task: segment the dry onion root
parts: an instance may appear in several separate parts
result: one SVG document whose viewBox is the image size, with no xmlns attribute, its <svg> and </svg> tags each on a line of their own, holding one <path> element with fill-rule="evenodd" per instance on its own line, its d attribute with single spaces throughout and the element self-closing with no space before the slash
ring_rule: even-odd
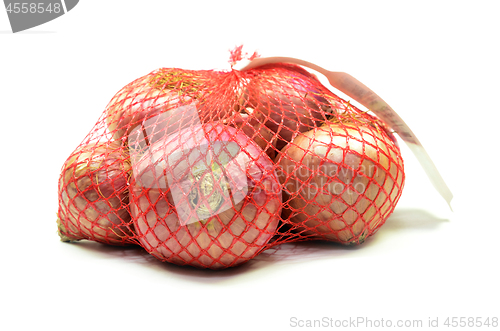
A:
<svg viewBox="0 0 500 331">
<path fill-rule="evenodd" d="M 344 244 L 359 244 L 379 229 L 393 211 L 401 194 L 404 183 L 403 161 L 399 149 L 386 132 L 375 124 L 345 122 L 347 123 L 328 123 L 323 126 L 299 135 L 287 146 L 282 150 L 282 154 L 277 158 L 278 172 L 283 187 L 284 213 L 285 222 L 290 223 L 301 236 L 337 242 Z"/>
<path fill-rule="evenodd" d="M 133 167 L 130 196 L 131 211 L 140 244 L 149 252 L 160 260 L 182 265 L 188 265 L 204 268 L 219 269 L 238 265 L 249 260 L 258 254 L 275 234 L 281 210 L 281 189 L 271 160 L 258 146 L 242 132 L 221 124 L 205 124 L 187 128 L 177 134 L 170 135 L 150 146 L 149 151 Z"/>
<path fill-rule="evenodd" d="M 130 165 L 119 142 L 107 142 L 103 143 L 95 143 L 81 146 L 72 153 L 65 163 L 60 176 L 58 194 L 59 194 L 58 231 L 62 241 L 68 241 L 85 239 L 115 245 L 122 245 L 132 243 L 133 228 L 128 210 L 128 180 Z"/>
</svg>

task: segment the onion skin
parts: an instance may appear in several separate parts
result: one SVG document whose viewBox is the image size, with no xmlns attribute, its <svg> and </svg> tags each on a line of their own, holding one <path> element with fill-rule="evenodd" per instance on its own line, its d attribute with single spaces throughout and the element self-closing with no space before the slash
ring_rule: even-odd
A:
<svg viewBox="0 0 500 331">
<path fill-rule="evenodd" d="M 251 139 L 272 159 L 274 159 L 276 155 L 276 146 L 277 138 L 275 134 L 262 123 L 259 122 L 254 116 L 246 114 L 239 113 L 235 113 L 235 115 L 228 124 L 230 126 L 242 131 L 244 133 Z"/>
<path fill-rule="evenodd" d="M 86 239 L 112 245 L 123 245 L 133 243 L 133 227 L 128 210 L 128 178 L 130 170 L 130 165 L 119 142 L 106 142 L 104 143 L 95 143 L 79 146 L 65 162 L 60 176 L 58 190 L 59 199 L 58 222 L 58 232 L 62 241 L 68 241 Z"/>
<path fill-rule="evenodd" d="M 325 122 L 330 113 L 345 109 L 338 99 L 325 87 L 319 81 L 315 76 L 298 66 L 292 64 L 276 63 L 255 68 L 251 70 L 253 76 L 247 85 L 240 102 L 254 109 L 254 115 L 272 131 L 278 134 L 280 139 L 276 145 L 279 151 L 295 137 L 297 133 L 309 131 Z"/>
<path fill-rule="evenodd" d="M 130 135 L 134 131 L 140 130 L 144 132 L 145 142 L 148 145 L 169 133 L 188 126 L 217 120 L 226 117 L 237 105 L 237 95 L 225 95 L 222 99 L 217 95 L 234 89 L 231 84 L 237 84 L 231 73 L 224 73 L 206 70 L 189 70 L 174 68 L 160 68 L 130 83 L 117 92 L 107 106 L 105 112 L 105 120 L 109 131 L 115 140 L 119 140 Z"/>
<path fill-rule="evenodd" d="M 374 124 L 358 123 L 328 123 L 323 126 L 299 135 L 287 146 L 282 150 L 282 154 L 277 158 L 278 172 L 283 189 L 284 208 L 283 217 L 286 223 L 293 225 L 295 232 L 308 239 L 318 239 L 338 242 L 344 244 L 359 244 L 378 230 L 393 211 L 401 195 L 404 184 L 404 170 L 400 150 L 383 129 Z"/>
<path fill-rule="evenodd" d="M 176 92 L 166 89 L 162 90 L 154 87 L 152 83 L 155 78 L 155 74 L 151 73 L 134 81 L 123 88 L 113 97 L 106 108 L 106 123 L 115 140 L 119 140 L 124 136 L 126 136 L 144 120 L 158 115 L 183 105 L 187 105 L 192 101 L 191 97 L 187 96 L 180 97 Z"/>
<path fill-rule="evenodd" d="M 226 125 L 210 123 L 191 127 L 163 139 L 150 146 L 151 153 L 145 154 L 133 167 L 130 196 L 131 211 L 140 244 L 150 253 L 161 260 L 180 265 L 188 265 L 200 268 L 221 269 L 242 264 L 260 253 L 275 233 L 281 211 L 281 188 L 272 162 L 260 148 L 243 133 Z M 208 193 L 203 189 L 212 186 Z"/>
</svg>

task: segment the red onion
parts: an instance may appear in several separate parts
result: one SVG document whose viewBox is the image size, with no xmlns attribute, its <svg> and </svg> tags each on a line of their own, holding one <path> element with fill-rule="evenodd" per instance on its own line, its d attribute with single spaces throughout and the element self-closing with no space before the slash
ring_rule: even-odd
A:
<svg viewBox="0 0 500 331">
<path fill-rule="evenodd" d="M 280 181 L 283 185 L 283 191 L 285 208 L 284 217 L 288 223 L 293 224 L 301 235 L 313 238 L 334 241 L 346 244 L 356 244 L 362 242 L 380 228 L 394 209 L 401 194 L 404 183 L 403 161 L 399 149 L 382 128 L 375 124 L 357 123 L 328 123 L 323 126 L 298 135 L 282 152 L 278 159 Z"/>
<path fill-rule="evenodd" d="M 277 148 L 281 149 L 299 133 L 307 131 L 319 126 L 326 120 L 328 115 L 344 108 L 337 98 L 323 86 L 315 76 L 298 66 L 290 64 L 276 63 L 252 69 L 252 75 L 241 98 L 244 103 L 255 110 L 255 116 L 274 132 L 279 134 L 280 139 L 277 144 Z"/>
<path fill-rule="evenodd" d="M 272 162 L 259 146 L 240 131 L 225 125 L 209 123 L 190 127 L 162 139 L 151 145 L 149 149 L 133 167 L 130 196 L 131 210 L 139 241 L 146 250 L 159 259 L 181 265 L 218 269 L 241 264 L 256 256 L 275 234 L 281 210 L 281 190 Z"/>
<path fill-rule="evenodd" d="M 60 236 L 63 241 L 86 239 L 109 244 L 120 245 L 132 242 L 131 238 L 133 234 L 130 216 L 127 208 L 128 202 L 128 179 L 130 167 L 127 155 L 125 155 L 119 142 L 107 142 L 103 143 L 94 143 L 81 146 L 72 153 L 63 166 L 59 181 L 59 199 L 58 228 Z"/>
<path fill-rule="evenodd" d="M 276 146 L 277 138 L 275 134 L 262 123 L 261 123 L 251 114 L 235 113 L 233 118 L 228 122 L 228 125 L 242 131 L 244 133 L 250 138 L 273 160 L 276 155 Z"/>
</svg>

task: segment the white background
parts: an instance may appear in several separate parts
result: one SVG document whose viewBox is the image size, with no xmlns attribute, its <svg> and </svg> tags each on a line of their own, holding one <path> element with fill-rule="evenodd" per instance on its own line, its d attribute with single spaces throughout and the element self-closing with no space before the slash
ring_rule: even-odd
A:
<svg viewBox="0 0 500 331">
<path fill-rule="evenodd" d="M 308 1 L 302 2 L 236 1 L 98 1 L 84 0 L 65 16 L 24 32 L 12 34 L 5 10 L 0 9 L 1 182 L 1 295 L 0 328 L 4 330 L 280 330 L 296 329 L 290 319 L 310 320 L 326 318 L 336 320 L 363 317 L 374 321 L 422 319 L 425 327 L 430 317 L 442 324 L 447 317 L 500 317 L 499 262 L 500 186 L 498 164 L 500 45 L 499 2 L 495 1 Z M 56 232 L 57 182 L 62 163 L 90 130 L 113 95 L 125 84 L 159 67 L 179 67 L 189 69 L 228 69 L 229 49 L 243 43 L 248 52 L 258 51 L 264 56 L 289 56 L 304 59 L 332 70 L 348 72 L 369 86 L 395 109 L 419 137 L 454 194 L 453 214 L 435 191 L 408 148 L 403 148 L 407 180 L 399 205 L 381 230 L 364 244 L 354 249 L 318 242 L 286 245 L 277 251 L 266 251 L 245 266 L 220 272 L 183 268 L 159 262 L 138 248 L 115 248 L 88 242 L 61 244 Z"/>
</svg>

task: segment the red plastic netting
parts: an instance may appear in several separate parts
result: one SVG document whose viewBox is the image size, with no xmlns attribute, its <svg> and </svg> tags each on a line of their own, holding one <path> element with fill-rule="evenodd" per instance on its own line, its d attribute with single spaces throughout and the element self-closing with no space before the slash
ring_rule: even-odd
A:
<svg viewBox="0 0 500 331">
<path fill-rule="evenodd" d="M 397 142 L 381 121 L 338 97 L 328 89 L 311 73 L 296 65 L 279 63 L 242 71 L 196 71 L 173 68 L 158 69 L 128 84 L 115 95 L 92 130 L 64 164 L 59 182 L 59 202 L 58 223 L 59 233 L 63 241 L 86 239 L 114 245 L 139 244 L 158 259 L 176 264 L 215 269 L 239 265 L 251 259 L 264 250 L 281 243 L 317 239 L 357 245 L 379 229 L 395 208 L 404 184 L 403 162 Z M 231 62 L 240 61 L 243 54 L 233 52 Z"/>
</svg>

